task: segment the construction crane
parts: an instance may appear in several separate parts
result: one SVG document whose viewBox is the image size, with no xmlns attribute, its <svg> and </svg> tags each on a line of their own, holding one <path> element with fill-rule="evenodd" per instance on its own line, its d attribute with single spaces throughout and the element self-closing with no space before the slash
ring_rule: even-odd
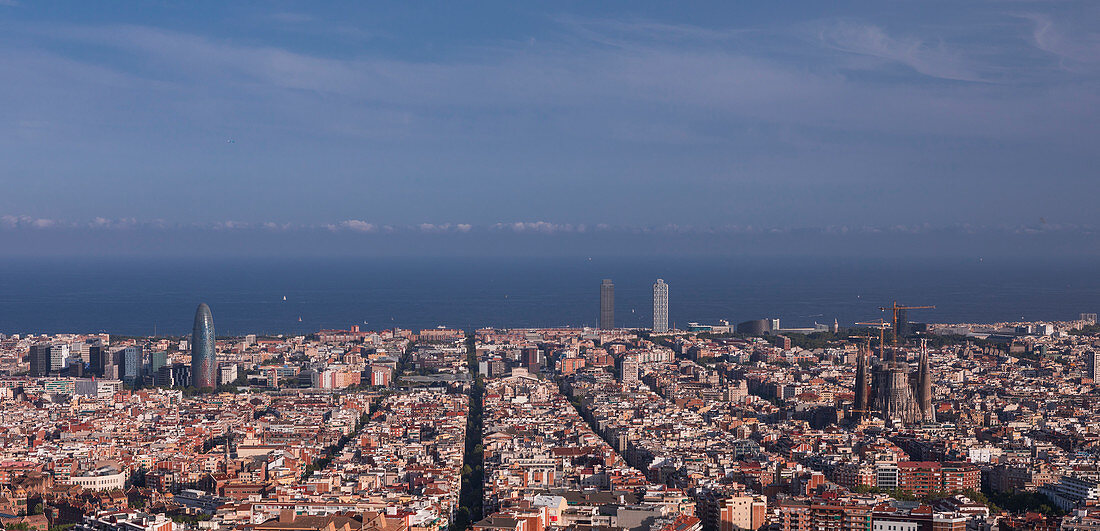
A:
<svg viewBox="0 0 1100 531">
<path fill-rule="evenodd" d="M 894 300 L 891 307 L 880 307 L 879 310 L 882 311 L 892 310 L 892 323 L 894 331 L 893 348 L 895 357 L 896 358 L 898 338 L 902 327 L 902 323 L 899 323 L 899 310 L 924 309 L 935 309 L 935 305 L 915 306 L 906 306 L 900 305 Z"/>
<path fill-rule="evenodd" d="M 890 323 L 881 318 L 877 321 L 871 322 L 860 322 L 854 323 L 855 325 L 868 326 L 880 327 L 880 357 L 883 358 L 885 357 L 884 333 L 886 328 L 891 327 Z M 895 342 L 896 340 L 896 333 L 895 335 Z"/>
</svg>

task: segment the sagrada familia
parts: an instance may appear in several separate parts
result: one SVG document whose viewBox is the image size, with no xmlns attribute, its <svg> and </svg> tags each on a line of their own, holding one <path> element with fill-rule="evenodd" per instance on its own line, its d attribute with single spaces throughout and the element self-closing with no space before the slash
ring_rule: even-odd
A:
<svg viewBox="0 0 1100 531">
<path fill-rule="evenodd" d="M 855 417 L 857 421 L 877 413 L 888 423 L 899 422 L 907 424 L 916 424 L 924 422 L 935 422 L 935 412 L 932 406 L 932 382 L 927 351 L 922 349 L 915 379 L 911 378 L 909 364 L 898 360 L 896 349 L 889 359 L 885 359 L 874 367 L 870 367 L 870 349 L 861 349 L 858 354 L 855 387 Z"/>
</svg>

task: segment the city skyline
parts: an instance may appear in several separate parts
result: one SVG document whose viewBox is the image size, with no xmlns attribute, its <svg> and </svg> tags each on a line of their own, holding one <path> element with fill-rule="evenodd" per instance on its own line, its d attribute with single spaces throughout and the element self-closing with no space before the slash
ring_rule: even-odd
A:
<svg viewBox="0 0 1100 531">
<path fill-rule="evenodd" d="M 72 523 L 82 531 L 121 531 L 154 524 L 148 531 L 194 531 L 180 514 L 198 515 L 205 528 L 322 531 L 338 523 L 356 531 L 415 531 L 405 520 L 437 523 L 433 529 L 495 529 L 549 513 L 557 517 L 529 531 L 567 530 L 591 514 L 605 514 L 615 530 L 700 531 L 740 528 L 805 531 L 800 522 L 845 522 L 841 530 L 931 523 L 950 531 L 1024 521 L 1076 525 L 1099 518 L 1100 484 L 1080 463 L 1096 456 L 1084 448 L 1072 453 L 1032 436 L 977 440 L 964 430 L 1030 430 L 1020 418 L 1073 414 L 1053 432 L 1077 445 L 1091 436 L 1075 427 L 1097 425 L 1080 396 L 1056 392 L 1061 385 L 1093 387 L 1088 367 L 1096 335 L 1095 313 L 1083 312 L 1078 320 L 1022 326 L 944 324 L 917 328 L 896 343 L 881 340 L 870 350 L 865 332 L 833 329 L 824 349 L 813 345 L 814 335 L 775 327 L 757 338 L 713 330 L 650 337 L 633 331 L 558 328 L 365 330 L 356 325 L 297 337 L 230 336 L 216 339 L 220 390 L 190 388 L 169 376 L 189 355 L 171 339 L 66 334 L 48 338 L 0 336 L 0 402 L 11 412 L 0 428 L 25 430 L 58 420 L 127 425 L 105 441 L 102 432 L 71 432 L 63 446 L 16 437 L 5 451 L 5 470 L 17 480 L 57 481 L 65 492 L 43 500 L 43 511 L 67 507 L 52 520 Z M 131 472 L 148 466 L 145 493 L 171 494 L 179 507 L 127 502 L 128 512 L 86 501 L 73 510 L 74 497 L 134 491 Z M 27 470 L 37 459 L 92 443 L 116 457 L 71 457 L 71 466 Z M 40 346 L 72 355 L 64 371 L 43 376 L 25 373 Z M 334 502 L 330 492 L 300 487 L 339 478 L 370 478 L 359 492 Z M 112 353 L 107 373 L 124 379 L 81 376 L 76 361 L 90 362 L 94 345 Z M 1053 393 L 1045 402 L 1003 392 L 1019 380 Z M 382 480 L 414 472 L 427 489 Z M 1014 496 L 1027 492 L 1006 511 L 984 496 Z M 194 447 L 165 446 L 185 434 L 195 437 Z M 249 462 L 272 470 L 260 480 L 251 475 Z M 12 517 L 29 524 L 46 515 L 22 514 Z M 310 514 L 296 515 L 285 509 L 289 495 L 295 508 Z M 737 483 L 722 483 L 732 465 Z M 135 365 L 131 352 L 152 354 Z M 1054 376 L 1031 377 L 1038 367 Z M 221 484 L 204 486 L 213 473 Z M 590 479 L 603 472 L 609 482 Z"/>
<path fill-rule="evenodd" d="M 0 0 L 0 375 L 0 531 L 1100 531 L 1100 178 L 1100 3 L 1086 0 L 690 2 L 308 2 L 297 0 L 116 2 Z"/>
</svg>

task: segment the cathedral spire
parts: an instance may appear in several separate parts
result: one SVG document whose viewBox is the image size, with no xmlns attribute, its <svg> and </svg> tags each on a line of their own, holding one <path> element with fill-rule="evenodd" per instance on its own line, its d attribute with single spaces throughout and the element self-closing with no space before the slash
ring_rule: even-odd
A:
<svg viewBox="0 0 1100 531">
<path fill-rule="evenodd" d="M 855 418 L 860 421 L 865 417 L 869 407 L 869 388 L 867 366 L 867 349 L 860 345 L 857 355 L 857 363 L 855 380 L 854 384 L 855 398 Z"/>
<path fill-rule="evenodd" d="M 935 413 L 932 407 L 932 384 L 926 340 L 922 340 L 922 347 L 918 367 L 918 378 L 917 395 L 922 419 L 927 422 L 935 422 Z"/>
</svg>

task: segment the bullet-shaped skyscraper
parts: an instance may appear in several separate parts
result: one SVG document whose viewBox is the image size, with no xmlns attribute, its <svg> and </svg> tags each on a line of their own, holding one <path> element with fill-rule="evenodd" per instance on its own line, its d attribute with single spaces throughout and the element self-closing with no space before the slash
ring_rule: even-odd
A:
<svg viewBox="0 0 1100 531">
<path fill-rule="evenodd" d="M 215 334 L 212 313 L 207 304 L 201 303 L 198 307 L 195 315 L 191 346 L 191 379 L 195 388 L 215 388 L 217 384 L 218 370 L 215 349 Z"/>
<path fill-rule="evenodd" d="M 653 327 L 652 329 L 654 333 L 668 333 L 668 286 L 663 279 L 658 278 L 653 286 Z"/>
<path fill-rule="evenodd" d="M 607 330 L 614 329 L 614 285 L 611 279 L 603 279 L 600 290 L 600 303 L 599 328 Z"/>
</svg>

